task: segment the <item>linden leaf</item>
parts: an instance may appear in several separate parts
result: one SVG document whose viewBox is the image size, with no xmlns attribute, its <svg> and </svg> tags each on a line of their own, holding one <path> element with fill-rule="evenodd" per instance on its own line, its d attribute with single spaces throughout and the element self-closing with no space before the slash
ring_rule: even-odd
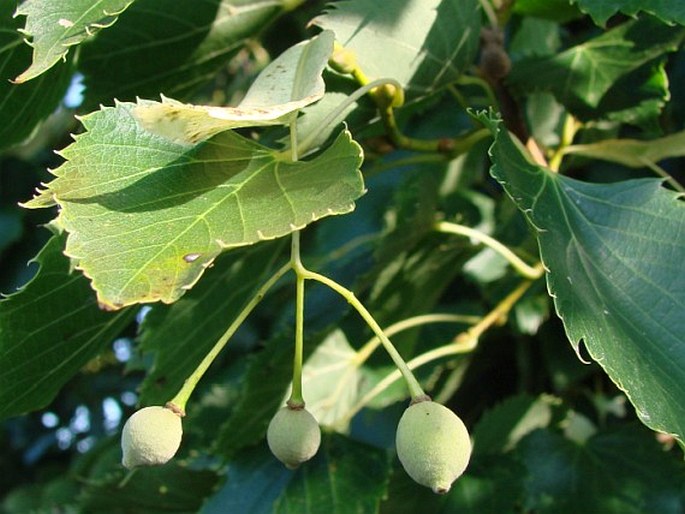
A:
<svg viewBox="0 0 685 514">
<path fill-rule="evenodd" d="M 30 67 L 16 77 L 15 82 L 20 83 L 25 82 L 40 75 L 66 56 L 71 47 L 79 44 L 99 30 L 110 26 L 116 22 L 118 17 L 134 0 L 63 0 L 56 2 L 49 0 L 26 0 L 18 6 L 15 16 L 26 16 L 26 26 L 22 32 L 33 39 L 29 44 L 33 47 L 33 61 Z"/>
<path fill-rule="evenodd" d="M 664 54 L 677 50 L 685 37 L 685 28 L 665 26 L 652 17 L 627 22 L 584 42 L 555 55 L 529 58 L 516 63 L 507 79 L 508 83 L 519 92 L 539 90 L 548 90 L 572 112 L 583 119 L 589 119 L 598 116 L 597 111 L 617 81 Z"/>
<path fill-rule="evenodd" d="M 88 361 L 98 355 L 126 326 L 133 319 L 134 311 L 127 309 L 114 313 L 103 312 L 98 306 L 87 281 L 81 274 L 71 272 L 68 260 L 62 253 L 65 237 L 53 235 L 33 261 L 41 266 L 30 282 L 17 292 L 0 301 L 0 355 L 3 365 L 0 369 L 0 418 L 16 415 L 44 407 L 55 398 L 62 386 L 81 370 Z"/>
<path fill-rule="evenodd" d="M 472 62 L 478 49 L 481 14 L 477 0 L 387 0 L 380 2 L 371 2 L 363 0 L 349 0 L 344 2 L 333 3 L 327 11 L 312 21 L 321 28 L 333 30 L 338 41 L 355 55 L 360 68 L 370 79 L 391 78 L 398 80 L 407 91 L 408 99 L 429 94 L 457 79 Z"/>
<path fill-rule="evenodd" d="M 325 85 L 321 75 L 332 52 L 334 39 L 332 31 L 325 31 L 316 37 L 289 48 L 261 72 L 237 107 L 224 107 L 184 104 L 162 96 L 162 103 L 140 105 L 134 109 L 134 115 L 147 130 L 179 142 L 197 143 L 225 130 L 242 127 L 286 124 L 296 117 L 298 110 L 322 98 L 325 91 Z"/>
<path fill-rule="evenodd" d="M 61 209 L 56 223 L 69 233 L 65 252 L 91 280 L 103 307 L 115 309 L 134 303 L 159 301 L 172 303 L 195 283 L 217 255 L 224 250 L 286 235 L 324 216 L 347 213 L 354 209 L 354 201 L 365 192 L 360 169 L 362 151 L 346 130 L 323 152 L 311 160 L 292 162 L 279 153 L 230 131 L 194 146 L 171 141 L 143 129 L 132 115 L 136 105 L 150 105 L 144 100 L 137 104 L 121 103 L 95 112 L 81 119 L 88 132 L 75 137 L 75 142 L 62 152 L 67 162 L 53 172 L 56 177 L 37 197 L 27 203 L 27 207 L 43 207 L 58 203 Z"/>
<path fill-rule="evenodd" d="M 568 338 L 577 352 L 582 339 L 589 353 L 631 400 L 641 420 L 652 429 L 674 434 L 681 442 L 685 439 L 685 346 L 682 336 L 685 332 L 685 275 L 681 272 L 685 257 L 685 242 L 681 236 L 685 231 L 685 208 L 677 194 L 662 187 L 659 179 L 628 180 L 612 184 L 591 184 L 572 179 L 531 163 L 522 149 L 501 126 L 501 120 L 481 112 L 478 117 L 494 134 L 496 140 L 491 149 L 493 164 L 492 173 L 537 230 L 541 256 L 547 268 L 547 284 L 558 314 L 562 318 Z"/>
<path fill-rule="evenodd" d="M 643 0 L 605 0 L 601 1 L 589 0 L 571 0 L 571 4 L 576 4 L 581 11 L 590 15 L 595 23 L 600 26 L 605 26 L 609 18 L 615 15 L 619 12 L 634 17 L 643 12 L 649 13 L 657 17 L 667 23 L 677 23 L 681 25 L 685 25 L 685 4 L 680 0 L 662 0 L 651 2 L 646 2 Z"/>
<path fill-rule="evenodd" d="M 13 19 L 14 6 L 12 2 L 0 2 L 0 119 L 11 121 L 0 125 L 0 151 L 26 140 L 46 117 L 53 112 L 63 98 L 73 71 L 72 66 L 61 66 L 52 70 L 34 81 L 24 84 L 14 84 L 10 80 L 27 67 L 31 61 L 31 48 L 23 42 L 22 36 L 18 31 L 21 24 L 18 19 Z"/>
<path fill-rule="evenodd" d="M 680 157 L 685 155 L 685 130 L 664 137 L 651 140 L 619 139 L 608 139 L 593 143 L 573 145 L 566 148 L 564 152 L 568 154 L 575 154 L 619 163 L 629 167 L 638 168 L 655 165 L 660 160 L 673 157 Z"/>
</svg>

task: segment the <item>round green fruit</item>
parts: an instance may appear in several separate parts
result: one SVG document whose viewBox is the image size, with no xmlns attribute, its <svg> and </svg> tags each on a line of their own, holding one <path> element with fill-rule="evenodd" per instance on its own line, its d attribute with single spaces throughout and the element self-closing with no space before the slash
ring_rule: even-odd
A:
<svg viewBox="0 0 685 514">
<path fill-rule="evenodd" d="M 302 463 L 312 458 L 318 450 L 321 440 L 321 433 L 318 423 L 312 414 L 304 408 L 283 407 L 275 415 L 268 426 L 267 435 L 268 446 L 273 454 L 290 469 L 295 469 Z"/>
<path fill-rule="evenodd" d="M 152 406 L 141 409 L 133 414 L 126 422 L 123 428 L 121 442 L 123 455 L 122 464 L 129 469 L 140 466 L 159 465 L 166 463 L 175 455 L 180 445 L 182 437 L 182 424 L 180 415 L 168 408 L 159 406 Z"/>
<path fill-rule="evenodd" d="M 398 457 L 408 475 L 419 484 L 429 487 L 438 494 L 444 494 L 449 491 L 451 484 L 466 470 L 471 454 L 471 444 L 468 431 L 460 418 L 449 409 L 440 404 L 428 400 L 416 403 L 407 408 L 399 422 L 396 435 L 396 446 Z"/>
</svg>

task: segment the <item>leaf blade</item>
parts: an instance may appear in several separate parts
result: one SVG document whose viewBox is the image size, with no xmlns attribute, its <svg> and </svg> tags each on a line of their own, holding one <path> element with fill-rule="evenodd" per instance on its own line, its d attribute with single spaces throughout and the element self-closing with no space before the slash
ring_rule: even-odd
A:
<svg viewBox="0 0 685 514">
<path fill-rule="evenodd" d="M 685 211 L 677 195 L 661 187 L 659 180 L 647 179 L 626 181 L 607 185 L 588 184 L 555 174 L 528 161 L 523 151 L 500 125 L 500 121 L 482 113 L 477 117 L 493 131 L 495 142 L 491 149 L 493 164 L 492 173 L 536 228 L 542 258 L 547 268 L 547 284 L 558 314 L 562 318 L 567 335 L 577 353 L 582 338 L 589 353 L 628 396 L 642 421 L 653 429 L 673 434 L 682 442 L 685 438 L 685 409 L 679 399 L 685 394 L 685 350 L 681 336 L 685 329 L 682 313 L 685 309 L 685 278 L 680 271 L 685 255 L 685 248 L 679 235 L 685 233 Z"/>
<path fill-rule="evenodd" d="M 333 33 L 325 30 L 316 37 L 289 48 L 260 73 L 238 106 L 234 107 L 183 104 L 164 97 L 162 103 L 138 105 L 134 110 L 134 115 L 148 131 L 167 137 L 174 141 L 196 144 L 226 130 L 244 127 L 286 124 L 296 117 L 298 110 L 322 98 L 325 91 L 325 85 L 321 75 L 333 50 Z"/>
<path fill-rule="evenodd" d="M 27 207 L 44 207 L 55 201 L 62 207 L 57 223 L 69 232 L 66 252 L 92 281 L 101 303 L 112 310 L 134 303 L 158 301 L 173 302 L 195 283 L 218 254 L 225 250 L 287 235 L 322 217 L 350 212 L 354 207 L 354 201 L 365 192 L 360 170 L 362 149 L 345 130 L 324 152 L 309 161 L 287 162 L 276 152 L 231 132 L 224 132 L 197 146 L 173 142 L 144 130 L 136 121 L 132 111 L 136 104 L 120 103 L 82 118 L 87 131 L 61 153 L 69 160 L 54 172 L 57 178 L 37 197 L 27 203 Z M 131 161 L 129 152 L 137 152 L 137 161 Z"/>
<path fill-rule="evenodd" d="M 31 49 L 22 42 L 18 20 L 12 18 L 13 2 L 2 2 L 0 6 L 0 71 L 0 119 L 12 120 L 12 123 L 5 123 L 0 126 L 0 151 L 23 141 L 32 134 L 38 124 L 46 118 L 58 106 L 66 91 L 72 70 L 71 64 L 52 70 L 29 84 L 15 84 L 10 80 L 30 64 L 31 56 Z"/>
<path fill-rule="evenodd" d="M 70 274 L 68 260 L 61 254 L 65 238 L 53 236 L 35 259 L 40 266 L 38 273 L 23 289 L 0 302 L 0 356 L 4 365 L 0 368 L 0 416 L 5 417 L 44 407 L 55 397 L 62 385 L 93 357 L 97 355 L 132 319 L 134 313 L 129 309 L 113 315 L 100 310 L 86 280 L 80 275 Z"/>
<path fill-rule="evenodd" d="M 15 82 L 22 83 L 32 79 L 45 72 L 66 56 L 70 48 L 81 43 L 94 33 L 115 23 L 119 14 L 125 10 L 134 0 L 69 0 L 61 3 L 57 6 L 49 0 L 27 0 L 19 5 L 15 15 L 26 16 L 26 26 L 23 32 L 28 36 L 32 37 L 33 61 L 29 68 L 15 78 Z"/>
<path fill-rule="evenodd" d="M 383 2 L 367 2 L 359 0 L 352 0 L 337 4 L 312 22 L 324 29 L 332 30 L 341 44 L 355 53 L 359 66 L 370 79 L 393 78 L 399 81 L 406 90 L 408 98 L 426 95 L 455 80 L 472 61 L 477 50 L 480 24 L 479 3 L 471 0 L 447 1 L 430 0 L 394 0 Z M 378 59 L 377 55 L 383 55 L 384 59 Z"/>
</svg>

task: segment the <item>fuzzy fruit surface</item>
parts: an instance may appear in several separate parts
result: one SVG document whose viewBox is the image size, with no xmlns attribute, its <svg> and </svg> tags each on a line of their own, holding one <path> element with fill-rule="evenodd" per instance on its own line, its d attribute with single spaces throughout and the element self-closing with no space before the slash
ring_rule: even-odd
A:
<svg viewBox="0 0 685 514">
<path fill-rule="evenodd" d="M 126 422 L 123 428 L 121 442 L 123 455 L 122 464 L 129 469 L 140 466 L 153 465 L 160 465 L 169 461 L 176 453 L 180 445 L 182 437 L 182 424 L 181 417 L 168 408 L 159 406 L 152 406 L 141 409 L 133 414 Z"/>
<path fill-rule="evenodd" d="M 448 492 L 452 483 L 466 470 L 471 454 L 471 444 L 468 431 L 460 418 L 449 409 L 440 404 L 430 401 L 422 401 L 407 408 L 399 422 L 396 435 L 396 446 L 398 457 L 408 475 L 419 484 L 429 487 L 436 493 L 441 494 Z"/>
<path fill-rule="evenodd" d="M 267 434 L 267 442 L 272 453 L 290 469 L 295 469 L 302 463 L 312 458 L 318 450 L 321 440 L 321 433 L 318 423 L 312 414 L 305 409 L 293 409 L 289 407 L 283 407 L 273 417 L 268 427 Z"/>
</svg>

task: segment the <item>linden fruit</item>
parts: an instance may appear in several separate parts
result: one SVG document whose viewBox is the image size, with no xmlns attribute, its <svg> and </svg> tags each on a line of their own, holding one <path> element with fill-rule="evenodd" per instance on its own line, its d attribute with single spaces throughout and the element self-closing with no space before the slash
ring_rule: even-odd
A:
<svg viewBox="0 0 685 514">
<path fill-rule="evenodd" d="M 312 458 L 318 450 L 321 440 L 321 433 L 318 423 L 312 414 L 304 408 L 297 408 L 283 407 L 273 417 L 268 427 L 267 434 L 268 446 L 273 454 L 290 469 L 295 469 L 302 463 Z"/>
<path fill-rule="evenodd" d="M 403 414 L 398 425 L 396 436 L 396 446 L 398 457 L 408 475 L 416 482 L 432 489 L 435 493 L 444 494 L 449 491 L 451 484 L 466 470 L 471 454 L 471 444 L 468 432 L 460 418 L 449 409 L 440 404 L 428 400 L 413 404 Z"/>
<path fill-rule="evenodd" d="M 121 442 L 123 454 L 122 463 L 128 470 L 139 466 L 160 465 L 166 463 L 175 455 L 180 445 L 182 437 L 182 424 L 180 415 L 165 407 L 157 406 L 151 406 L 138 410 L 127 420 L 123 428 Z"/>
</svg>

